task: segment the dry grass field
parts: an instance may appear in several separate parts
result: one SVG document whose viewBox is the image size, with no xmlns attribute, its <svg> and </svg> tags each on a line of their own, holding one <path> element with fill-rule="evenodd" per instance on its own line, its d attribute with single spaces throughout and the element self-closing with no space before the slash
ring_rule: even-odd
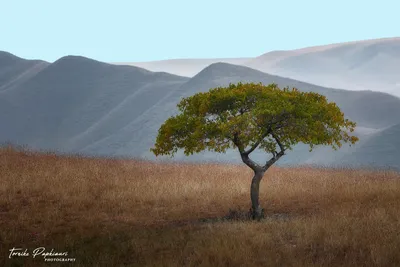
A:
<svg viewBox="0 0 400 267">
<path fill-rule="evenodd" d="M 235 212 L 247 211 L 250 206 L 249 190 L 252 171 L 243 165 L 155 163 L 121 159 L 97 159 L 22 151 L 4 146 L 0 152 L 0 266 L 308 266 L 400 266 L 400 174 L 387 171 L 376 172 L 350 169 L 272 168 L 267 172 L 261 184 L 260 199 L 267 218 L 258 222 L 235 219 Z M 59 252 L 68 252 L 67 258 L 75 258 L 75 262 L 45 262 L 43 256 L 9 256 L 12 247 L 31 250 L 41 247 Z"/>
</svg>

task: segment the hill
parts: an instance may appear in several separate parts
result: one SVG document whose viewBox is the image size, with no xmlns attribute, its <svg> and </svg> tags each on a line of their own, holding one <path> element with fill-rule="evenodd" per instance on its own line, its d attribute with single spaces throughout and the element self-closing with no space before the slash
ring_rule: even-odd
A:
<svg viewBox="0 0 400 267">
<path fill-rule="evenodd" d="M 230 82 L 235 83 L 240 81 L 245 82 L 261 82 L 265 84 L 276 83 L 281 87 L 296 87 L 304 91 L 313 91 L 327 96 L 328 100 L 337 103 L 347 118 L 357 122 L 358 126 L 356 133 L 362 142 L 370 137 L 372 133 L 379 131 L 384 128 L 397 124 L 400 120 L 400 99 L 396 97 L 384 93 L 368 91 L 351 91 L 338 89 L 326 88 L 282 77 L 267 74 L 247 67 L 234 65 L 223 63 L 215 63 L 206 68 L 184 84 L 181 87 L 182 96 L 186 97 L 200 91 L 207 91 L 209 88 L 228 85 Z M 308 163 L 313 164 L 333 164 L 347 153 L 354 151 L 355 147 L 344 146 L 340 151 L 334 151 L 330 148 L 326 147 L 319 147 L 310 154 L 308 146 L 299 144 L 277 163 L 279 165 Z M 206 152 L 188 157 L 181 153 L 176 154 L 176 159 L 194 161 L 203 160 L 225 162 L 242 162 L 236 150 L 228 150 L 225 155 Z M 270 156 L 260 151 L 253 151 L 252 158 L 260 162 L 264 161 Z M 145 156 L 150 159 L 155 159 L 148 151 Z M 175 101 L 178 101 L 180 96 L 176 95 Z"/>
<path fill-rule="evenodd" d="M 290 51 L 274 51 L 252 59 L 244 64 L 245 65 L 262 71 L 311 83 L 329 87 L 349 89 L 350 90 L 369 90 L 385 92 L 395 95 L 400 96 L 400 80 L 398 74 L 398 69 L 400 69 L 400 38 L 386 38 L 380 39 L 368 40 L 299 49 Z"/>
<path fill-rule="evenodd" d="M 34 76 L 49 65 L 49 63 L 44 61 L 38 60 L 28 60 L 20 58 L 7 52 L 0 51 L 0 93 L 4 91 L 9 90 L 28 80 Z"/>
<path fill-rule="evenodd" d="M 365 40 L 309 47 L 284 51 L 272 51 L 253 58 L 203 59 L 180 59 L 144 62 L 117 63 L 121 64 L 127 64 L 145 68 L 154 71 L 163 71 L 184 76 L 192 77 L 209 65 L 220 62 L 246 66 L 263 72 L 323 86 L 357 91 L 362 90 L 369 90 L 389 93 L 400 97 L 400 81 L 398 74 L 400 67 L 400 37 L 396 38 L 388 38 Z"/>
<path fill-rule="evenodd" d="M 112 65 L 81 57 L 68 56 L 58 60 L 18 87 L 0 94 L 0 99 L 9 106 L 0 106 L 0 114 L 11 114 L 11 116 L 2 117 L 1 125 L 11 125 L 8 130 L 0 133 L 1 140 L 24 144 L 39 148 L 52 149 L 58 149 L 68 151 L 76 151 L 116 132 L 139 117 L 143 113 L 176 89 L 179 85 L 188 79 L 165 73 L 154 73 L 137 67 Z M 111 149 L 103 148 L 109 152 Z"/>
<path fill-rule="evenodd" d="M 371 133 L 400 123 L 400 99 L 388 94 L 369 91 L 349 91 L 322 87 L 290 79 L 264 73 L 247 67 L 223 63 L 213 63 L 192 78 L 188 78 L 164 73 L 157 73 L 136 67 L 113 65 L 78 56 L 68 56 L 62 58 L 45 68 L 30 79 L 10 90 L 0 93 L 0 123 L 7 126 L 0 131 L 0 141 L 24 145 L 38 149 L 48 149 L 71 153 L 81 153 L 87 155 L 140 157 L 155 159 L 148 149 L 153 145 L 160 125 L 170 116 L 177 113 L 176 105 L 182 98 L 220 86 L 225 86 L 232 82 L 261 82 L 265 84 L 276 83 L 281 87 L 296 87 L 301 90 L 317 92 L 327 96 L 328 100 L 336 102 L 348 118 L 357 122 L 359 127 L 357 132 L 362 140 L 369 138 Z M 309 162 L 330 163 L 353 149 L 347 148 L 337 152 L 320 148 L 310 154 L 307 147 L 299 145 L 279 162 L 279 164 L 297 164 Z M 240 162 L 237 151 L 228 151 L 226 155 L 205 152 L 188 158 L 179 153 L 174 160 Z M 256 151 L 253 155 L 255 160 L 264 161 L 269 155 Z"/>
<path fill-rule="evenodd" d="M 235 83 L 240 81 L 247 82 L 261 82 L 264 84 L 276 83 L 281 87 L 295 87 L 301 90 L 314 92 L 322 94 L 326 96 L 328 100 L 337 103 L 338 105 L 349 118 L 358 122 L 359 126 L 374 128 L 380 128 L 393 125 L 400 121 L 400 117 L 396 116 L 400 113 L 400 99 L 391 95 L 383 93 L 370 91 L 351 91 L 324 87 L 264 73 L 247 67 L 222 63 L 215 63 L 206 68 L 183 85 L 187 94 L 192 94 L 197 91 L 206 90 L 209 88 L 228 85 L 230 82 Z"/>
<path fill-rule="evenodd" d="M 400 124 L 397 124 L 374 134 L 367 140 L 363 144 L 358 145 L 357 149 L 346 155 L 338 161 L 338 163 L 345 164 L 362 167 L 389 167 L 394 168 L 400 170 Z"/>
<path fill-rule="evenodd" d="M 166 72 L 177 75 L 189 77 L 192 77 L 199 73 L 201 70 L 214 63 L 221 62 L 238 65 L 243 64 L 252 58 L 226 58 L 206 59 L 200 58 L 198 59 L 175 59 L 155 61 L 145 62 L 116 62 L 111 64 L 122 65 L 129 65 L 144 68 L 154 72 L 161 71 Z"/>
</svg>

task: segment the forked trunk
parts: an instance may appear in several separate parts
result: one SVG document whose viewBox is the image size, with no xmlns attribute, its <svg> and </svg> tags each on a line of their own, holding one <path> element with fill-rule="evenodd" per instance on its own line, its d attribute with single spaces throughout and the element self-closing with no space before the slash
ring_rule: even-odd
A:
<svg viewBox="0 0 400 267">
<path fill-rule="evenodd" d="M 241 157 L 243 162 L 254 171 L 254 176 L 251 183 L 250 192 L 252 206 L 250 211 L 252 219 L 256 219 L 259 220 L 264 217 L 263 210 L 259 203 L 259 191 L 260 183 L 265 173 L 280 157 L 284 155 L 283 145 L 278 141 L 279 146 L 281 147 L 281 152 L 277 153 L 279 154 L 273 153 L 274 157 L 269 160 L 264 166 L 260 166 L 250 159 L 248 155 L 252 150 L 249 152 L 243 152 L 243 149 L 239 149 L 241 152 Z"/>
<path fill-rule="evenodd" d="M 275 134 L 272 132 L 270 127 L 267 133 L 272 135 L 272 136 L 276 141 L 281 150 L 279 153 L 273 151 L 273 157 L 269 160 L 268 160 L 264 166 L 260 166 L 249 158 L 249 154 L 257 148 L 261 141 L 256 142 L 249 150 L 245 151 L 238 138 L 237 134 L 234 135 L 234 143 L 238 148 L 243 162 L 254 171 L 254 176 L 251 183 L 250 193 L 251 197 L 252 206 L 251 210 L 251 215 L 253 219 L 259 220 L 264 217 L 263 210 L 259 203 L 259 190 L 260 182 L 263 177 L 265 172 L 278 160 L 284 155 L 285 148 Z"/>
<path fill-rule="evenodd" d="M 261 207 L 259 203 L 259 190 L 260 182 L 264 175 L 265 171 L 261 170 L 255 170 L 254 173 L 255 173 L 251 183 L 251 187 L 250 189 L 252 206 L 251 211 L 251 215 L 253 220 L 257 219 L 258 220 L 259 220 L 264 217 L 263 209 Z"/>
</svg>

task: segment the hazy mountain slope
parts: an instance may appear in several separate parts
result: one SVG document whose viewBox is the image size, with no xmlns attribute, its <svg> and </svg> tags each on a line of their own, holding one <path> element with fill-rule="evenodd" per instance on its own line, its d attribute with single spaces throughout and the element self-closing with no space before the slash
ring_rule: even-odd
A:
<svg viewBox="0 0 400 267">
<path fill-rule="evenodd" d="M 274 82 L 282 86 L 295 86 L 301 89 L 315 91 L 328 95 L 329 100 L 335 99 L 344 112 L 352 113 L 351 119 L 358 121 L 360 126 L 357 130 L 357 135 L 363 139 L 376 130 L 372 128 L 384 127 L 400 122 L 400 99 L 386 94 L 371 92 L 355 92 L 324 88 L 279 77 L 266 74 L 249 68 L 222 63 L 216 63 L 208 67 L 184 84 L 165 99 L 162 104 L 146 111 L 141 117 L 114 134 L 84 149 L 93 153 L 101 153 L 102 147 L 115 147 L 119 150 L 114 154 L 128 156 L 139 147 L 143 152 L 139 155 L 152 159 L 156 158 L 147 150 L 153 145 L 159 126 L 171 115 L 176 114 L 176 105 L 182 97 L 186 97 L 202 91 L 206 91 L 213 87 L 228 85 L 231 82 L 262 82 L 266 84 Z M 325 148 L 321 148 L 311 153 L 308 152 L 308 146 L 298 146 L 279 162 L 282 164 L 288 164 L 308 162 L 315 163 L 329 163 L 343 156 L 344 152 L 351 151 L 351 149 L 346 148 L 338 152 Z M 188 157 L 179 152 L 174 159 L 191 161 L 198 160 L 211 160 L 240 162 L 240 158 L 236 151 L 228 151 L 226 155 L 206 152 Z M 264 161 L 269 156 L 262 152 L 254 152 L 252 155 L 255 160 Z M 378 105 L 382 105 L 382 109 L 377 109 Z M 389 112 L 392 116 L 386 116 Z"/>
<path fill-rule="evenodd" d="M 360 137 L 366 141 L 371 132 L 400 123 L 400 99 L 384 93 L 368 92 L 357 92 L 325 88 L 289 79 L 271 75 L 246 67 L 222 63 L 212 64 L 190 79 L 165 73 L 154 73 L 137 67 L 112 65 L 80 57 L 69 56 L 60 59 L 43 70 L 26 82 L 15 88 L 0 94 L 0 124 L 8 126 L 0 131 L 0 141 L 10 141 L 20 144 L 26 144 L 34 148 L 54 149 L 67 152 L 79 152 L 84 154 L 110 156 L 137 156 L 156 159 L 148 150 L 153 145 L 160 125 L 170 116 L 177 113 L 176 105 L 181 99 L 199 92 L 207 91 L 211 88 L 238 82 L 261 82 L 265 84 L 276 83 L 280 86 L 296 87 L 302 90 L 319 92 L 327 96 L 329 100 L 336 102 L 350 119 L 355 120 L 361 126 L 357 130 Z M 307 146 L 299 145 L 280 161 L 280 165 L 309 162 L 325 163 L 334 161 L 352 150 L 347 148 L 337 153 L 328 148 L 320 148 L 310 154 Z M 233 162 L 241 162 L 237 151 L 228 151 L 226 155 L 206 152 L 186 158 L 179 152 L 175 160 L 214 160 Z M 258 151 L 251 155 L 255 160 L 264 161 L 270 156 Z"/>
<path fill-rule="evenodd" d="M 243 64 L 245 65 L 266 72 L 275 74 L 324 86 L 354 90 L 372 90 L 385 92 L 400 96 L 400 79 L 398 74 L 400 69 L 400 38 L 388 38 L 384 39 L 368 40 L 348 43 L 336 44 L 328 46 L 313 47 L 289 51 L 276 51 L 264 54 Z"/>
<path fill-rule="evenodd" d="M 160 99 L 188 79 L 164 73 L 155 73 L 139 68 L 128 66 L 116 66 L 81 57 L 68 56 L 57 61 L 24 84 L 0 95 L 2 99 L 10 104 L 15 114 L 2 125 L 9 125 L 11 120 L 19 122 L 12 135 L 7 138 L 36 147 L 47 148 L 56 148 L 70 151 L 74 151 L 82 146 L 86 146 L 118 130 L 156 103 Z"/>
<path fill-rule="evenodd" d="M 376 129 L 389 126 L 400 122 L 400 99 L 387 94 L 376 92 L 358 92 L 325 88 L 281 77 L 266 74 L 246 67 L 233 65 L 222 63 L 216 63 L 205 69 L 182 86 L 184 88 L 185 96 L 194 94 L 195 92 L 208 90 L 208 88 L 227 85 L 231 82 L 260 82 L 267 84 L 274 82 L 282 87 L 287 86 L 300 88 L 300 90 L 311 91 L 323 94 L 327 96 L 328 100 L 336 102 L 346 116 L 358 123 L 359 127 L 355 133 L 362 141 L 367 140 Z M 331 163 L 340 158 L 346 153 L 353 151 L 354 148 L 343 147 L 341 151 L 334 151 L 330 148 L 326 147 L 321 147 L 310 153 L 308 151 L 308 146 L 300 145 L 289 151 L 287 156 L 280 161 L 280 164 L 291 163 L 317 163 L 324 164 Z M 223 161 L 227 160 L 222 156 L 213 156 L 207 152 L 197 158 L 217 159 Z M 263 152 L 254 152 L 253 157 L 261 162 L 268 158 Z M 241 161 L 236 151 L 230 151 L 229 157 L 233 158 L 237 161 Z M 180 156 L 184 159 L 183 155 Z"/>
<path fill-rule="evenodd" d="M 250 60 L 250 58 L 218 58 L 214 59 L 176 59 L 155 61 L 145 62 L 128 62 L 112 63 L 118 65 L 128 65 L 135 66 L 147 69 L 151 71 L 161 71 L 169 73 L 188 77 L 192 77 L 211 64 L 221 62 L 240 65 Z"/>
<path fill-rule="evenodd" d="M 394 167 L 400 170 L 400 124 L 397 124 L 382 131 L 375 134 L 351 153 L 343 156 L 342 158 L 338 160 L 338 164 L 346 164 L 364 166 L 370 166 L 385 167 L 387 166 Z"/>
<path fill-rule="evenodd" d="M 0 92 L 11 89 L 16 86 L 28 80 L 49 65 L 49 63 L 43 61 L 37 60 L 26 60 L 15 56 L 9 53 L 0 51 Z"/>
<path fill-rule="evenodd" d="M 163 71 L 183 76 L 192 77 L 210 64 L 220 62 L 246 66 L 263 72 L 323 86 L 351 90 L 369 90 L 389 93 L 400 97 L 400 79 L 398 74 L 400 69 L 400 38 L 383 38 L 379 39 L 366 40 L 317 46 L 285 51 L 272 51 L 254 58 L 204 59 L 178 59 L 147 62 L 117 63 L 133 65 L 154 71 Z"/>
<path fill-rule="evenodd" d="M 326 88 L 282 77 L 271 75 L 246 67 L 222 63 L 216 63 L 208 67 L 190 80 L 183 86 L 186 88 L 185 92 L 189 92 L 202 91 L 212 87 L 227 85 L 231 82 L 235 83 L 240 81 L 251 82 L 261 82 L 264 84 L 276 83 L 282 87 L 288 86 L 291 87 L 296 87 L 301 90 L 317 92 L 327 96 L 328 100 L 338 103 L 338 105 L 348 117 L 358 122 L 360 126 L 371 128 L 380 128 L 390 126 L 400 122 L 400 98 L 384 93 L 368 91 L 354 91 Z"/>
<path fill-rule="evenodd" d="M 350 42 L 317 46 L 285 51 L 272 51 L 257 57 L 237 58 L 233 58 L 195 59 L 175 59 L 154 61 L 142 62 L 114 62 L 110 64 L 123 65 L 130 65 L 144 68 L 153 71 L 162 71 L 188 77 L 192 77 L 199 73 L 203 69 L 212 64 L 222 62 L 220 63 L 225 63 L 248 66 L 269 73 L 273 73 L 274 68 L 269 69 L 269 67 L 274 66 L 274 63 L 278 62 L 287 57 L 311 53 L 318 52 L 345 45 L 363 43 L 374 43 L 378 40 L 364 40 L 362 41 Z"/>
</svg>

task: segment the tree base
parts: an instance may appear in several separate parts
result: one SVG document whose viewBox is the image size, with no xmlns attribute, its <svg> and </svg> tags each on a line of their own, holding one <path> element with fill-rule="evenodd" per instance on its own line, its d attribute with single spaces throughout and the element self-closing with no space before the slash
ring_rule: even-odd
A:
<svg viewBox="0 0 400 267">
<path fill-rule="evenodd" d="M 250 208 L 249 215 L 250 213 L 250 218 L 253 220 L 257 220 L 259 221 L 265 217 L 264 211 L 265 210 L 260 207 L 256 208 L 257 209 Z"/>
</svg>

